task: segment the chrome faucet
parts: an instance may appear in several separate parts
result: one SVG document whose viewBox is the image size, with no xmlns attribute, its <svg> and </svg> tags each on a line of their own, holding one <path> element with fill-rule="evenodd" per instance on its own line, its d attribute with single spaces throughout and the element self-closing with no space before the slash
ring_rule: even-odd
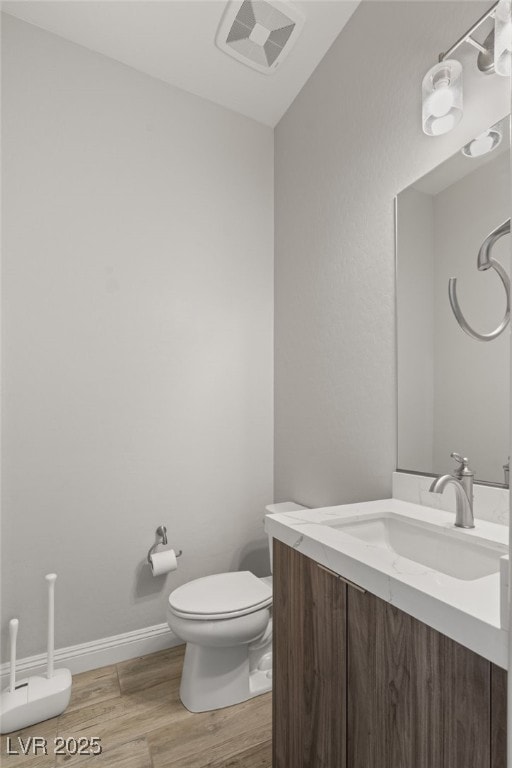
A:
<svg viewBox="0 0 512 768">
<path fill-rule="evenodd" d="M 473 501 L 473 484 L 474 472 L 468 467 L 468 459 L 462 457 L 456 453 L 451 453 L 451 457 L 457 461 L 459 465 L 454 471 L 452 475 L 448 474 L 441 476 L 434 480 L 430 488 L 430 492 L 442 493 L 448 485 L 453 484 L 456 495 L 456 515 L 455 526 L 465 528 L 474 528 Z"/>
</svg>

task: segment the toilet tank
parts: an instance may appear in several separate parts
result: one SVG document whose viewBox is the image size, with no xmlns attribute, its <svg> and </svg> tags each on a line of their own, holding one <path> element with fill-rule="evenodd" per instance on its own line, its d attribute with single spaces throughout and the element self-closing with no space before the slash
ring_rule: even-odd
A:
<svg viewBox="0 0 512 768">
<path fill-rule="evenodd" d="M 267 505 L 265 509 L 265 517 L 268 515 L 297 511 L 298 510 L 306 509 L 308 508 L 292 501 L 286 501 L 284 502 Z M 272 561 L 273 539 L 270 535 L 268 536 L 270 559 L 271 573 L 272 571 Z"/>
</svg>

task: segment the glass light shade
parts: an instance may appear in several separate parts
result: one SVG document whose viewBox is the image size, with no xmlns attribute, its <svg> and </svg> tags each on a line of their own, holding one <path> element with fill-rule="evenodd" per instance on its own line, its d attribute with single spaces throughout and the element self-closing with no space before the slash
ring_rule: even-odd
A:
<svg viewBox="0 0 512 768">
<path fill-rule="evenodd" d="M 495 68 L 496 73 L 503 76 L 510 76 L 512 71 L 512 5 L 510 0 L 500 0 L 497 6 L 495 14 L 494 60 Z"/>
<path fill-rule="evenodd" d="M 422 83 L 422 124 L 424 133 L 432 136 L 444 134 L 451 130 L 460 120 L 462 116 L 463 99 L 462 86 L 462 65 L 456 60 L 447 60 L 435 65 L 426 74 Z"/>
<path fill-rule="evenodd" d="M 500 132 L 493 128 L 486 131 L 472 140 L 462 148 L 462 154 L 467 157 L 474 158 L 482 156 L 494 150 L 501 142 L 502 137 Z"/>
</svg>

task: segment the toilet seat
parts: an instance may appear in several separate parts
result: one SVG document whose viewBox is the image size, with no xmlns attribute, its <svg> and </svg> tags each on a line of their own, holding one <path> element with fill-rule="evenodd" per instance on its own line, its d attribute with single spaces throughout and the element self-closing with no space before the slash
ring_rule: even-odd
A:
<svg viewBox="0 0 512 768">
<path fill-rule="evenodd" d="M 249 614 L 270 606 L 272 602 L 272 591 L 270 586 L 249 571 L 218 574 L 200 578 L 187 583 L 173 591 L 169 597 L 169 608 L 175 616 L 192 620 L 207 621 L 223 619 L 230 619 Z"/>
</svg>

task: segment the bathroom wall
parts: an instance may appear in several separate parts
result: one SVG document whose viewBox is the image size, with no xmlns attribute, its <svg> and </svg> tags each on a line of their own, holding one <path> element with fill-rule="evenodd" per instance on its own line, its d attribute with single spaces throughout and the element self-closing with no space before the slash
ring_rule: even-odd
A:
<svg viewBox="0 0 512 768">
<path fill-rule="evenodd" d="M 425 73 L 436 61 L 440 51 L 449 47 L 488 7 L 488 2 L 362 2 L 277 127 L 275 145 L 276 202 L 275 269 L 276 292 L 275 349 L 275 500 L 289 498 L 314 506 L 391 496 L 391 474 L 396 465 L 396 404 L 394 290 L 394 236 L 393 197 L 398 193 L 511 110 L 507 78 L 485 77 L 476 70 L 474 51 L 464 53 L 465 112 L 463 121 L 450 134 L 432 139 L 421 131 L 421 82 Z"/>
<path fill-rule="evenodd" d="M 433 201 L 430 195 L 411 187 L 400 194 L 397 210 L 397 306 L 401 309 L 397 314 L 397 340 L 399 352 L 397 360 L 398 422 L 398 467 L 428 471 L 433 464 L 434 399 L 434 319 L 433 315 L 434 251 Z"/>
<path fill-rule="evenodd" d="M 240 567 L 264 569 L 263 507 L 272 497 L 273 130 L 8 16 L 3 23 L 3 351 L 3 471 L 2 632 L 11 616 L 20 617 L 19 656 L 45 650 L 45 572 L 58 572 L 56 646 L 62 647 L 165 622 L 166 598 L 171 589 L 194 577 Z M 177 573 L 153 580 L 145 559 L 158 524 L 167 524 L 171 543 L 184 549 Z"/>
</svg>

